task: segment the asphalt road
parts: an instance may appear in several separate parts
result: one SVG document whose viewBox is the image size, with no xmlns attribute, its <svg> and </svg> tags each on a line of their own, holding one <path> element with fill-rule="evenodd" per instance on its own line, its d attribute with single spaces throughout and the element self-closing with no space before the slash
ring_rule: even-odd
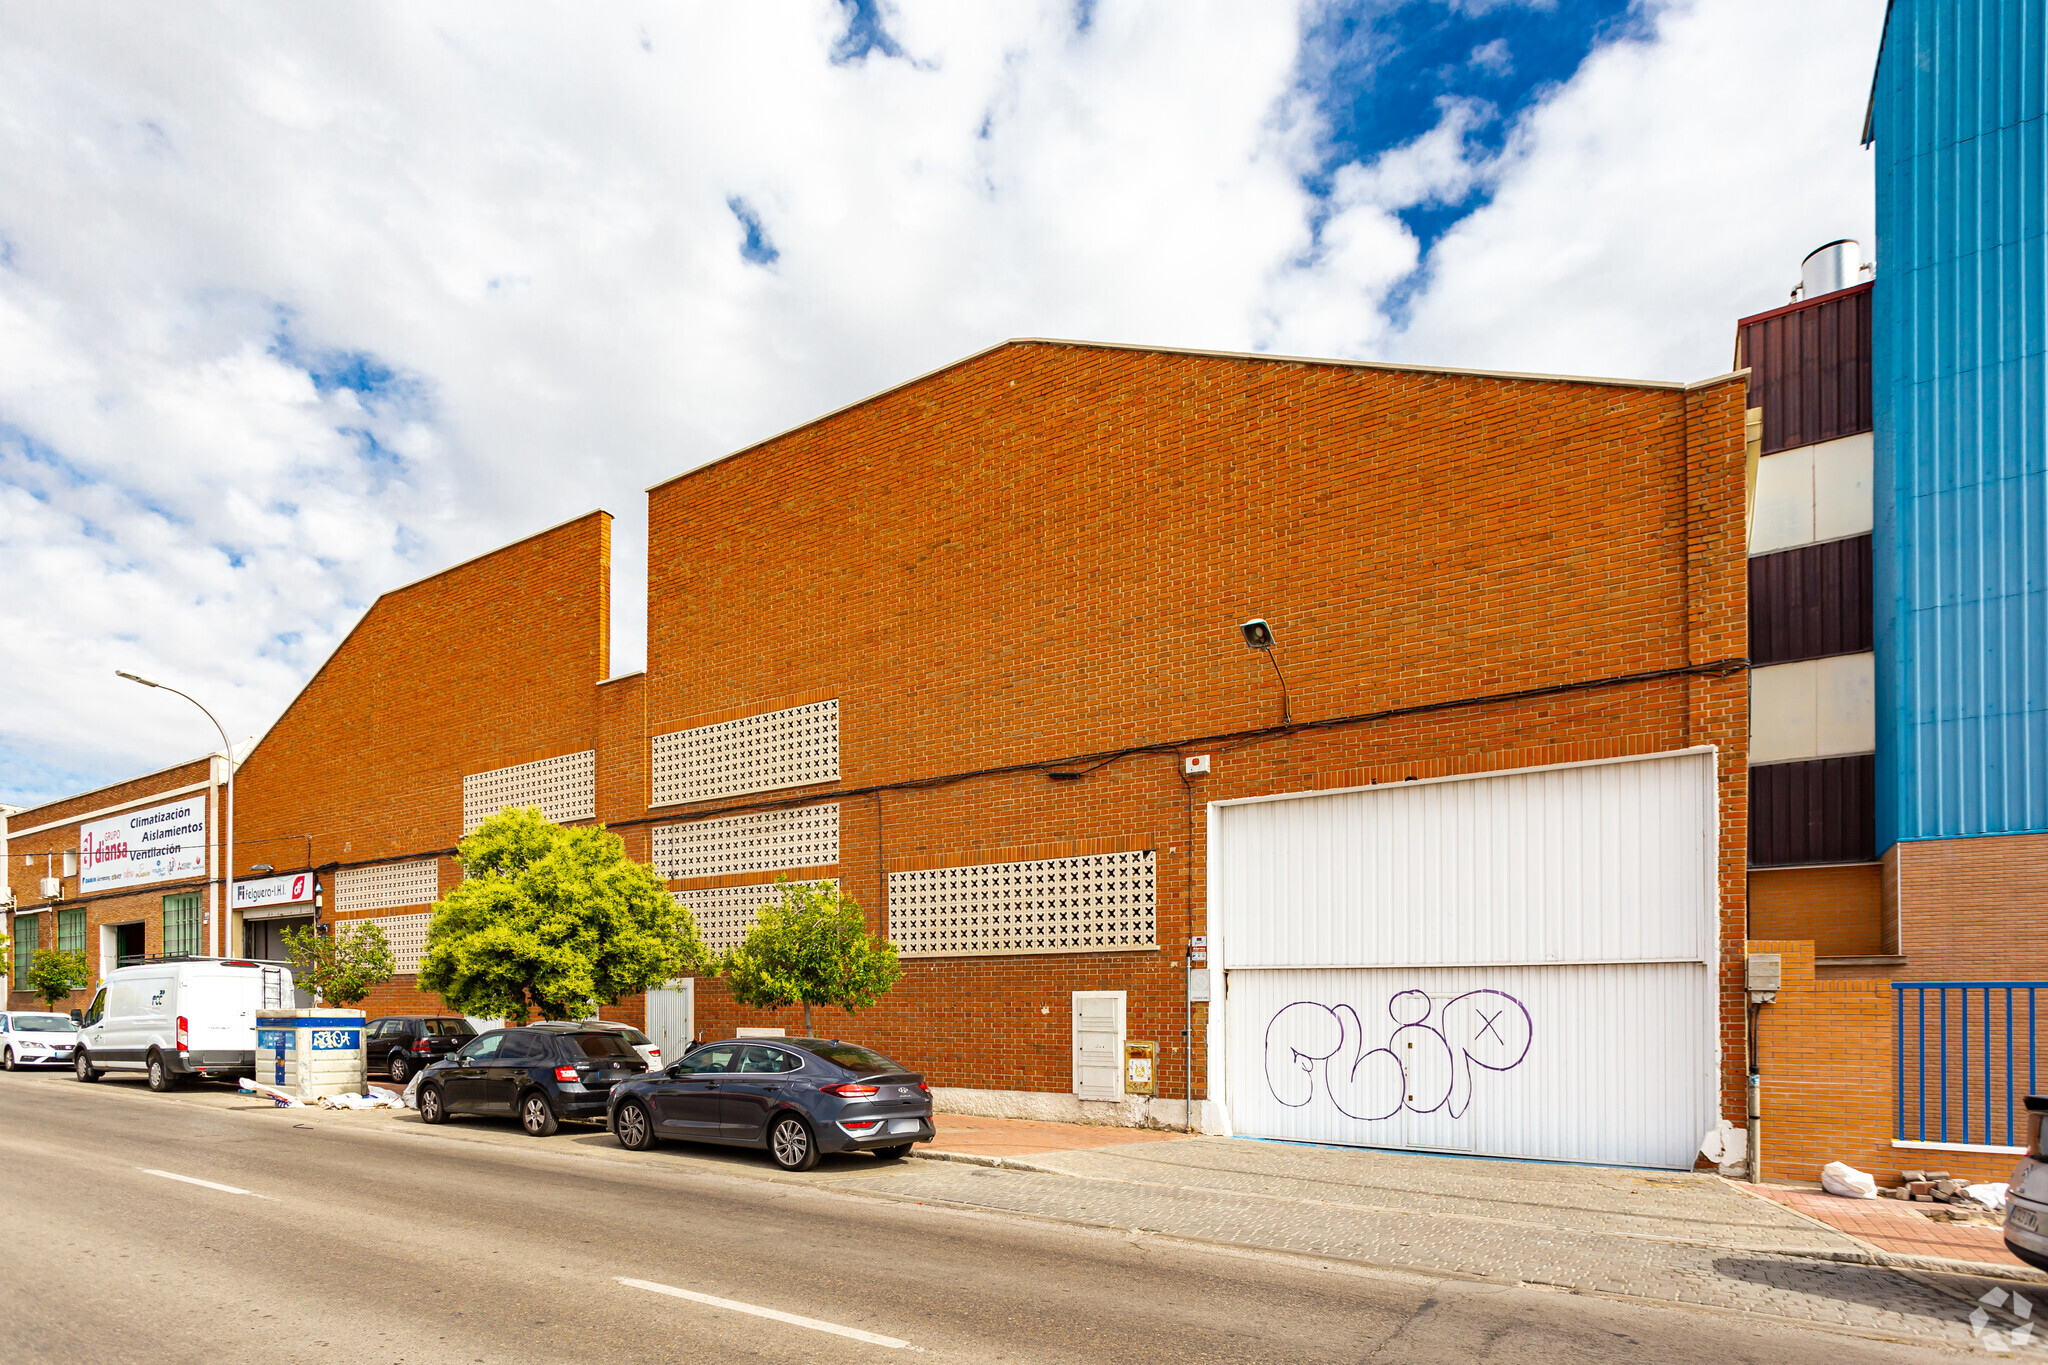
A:
<svg viewBox="0 0 2048 1365">
<path fill-rule="evenodd" d="M 157 1097 L 133 1081 L 0 1074 L 0 1360 L 12 1365 L 100 1362 L 388 1362 L 884 1361 L 915 1356 L 963 1361 L 1559 1361 L 1857 1362 L 1936 1359 L 1938 1353 L 1746 1318 L 1229 1250 L 926 1206 L 835 1189 L 834 1182 L 875 1173 L 872 1157 L 834 1158 L 804 1177 L 780 1177 L 760 1158 L 666 1146 L 648 1155 L 622 1152 L 605 1133 L 569 1127 L 550 1140 L 474 1120 L 428 1130 L 409 1116 L 304 1113 L 254 1105 L 216 1090 Z"/>
</svg>

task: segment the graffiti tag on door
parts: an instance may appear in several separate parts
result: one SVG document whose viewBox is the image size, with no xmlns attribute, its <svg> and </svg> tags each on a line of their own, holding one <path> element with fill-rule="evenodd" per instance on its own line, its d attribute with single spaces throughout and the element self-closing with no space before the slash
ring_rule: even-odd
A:
<svg viewBox="0 0 2048 1365">
<path fill-rule="evenodd" d="M 1283 1106 L 1300 1108 L 1323 1096 L 1342 1114 L 1361 1121 L 1384 1121 L 1405 1111 L 1463 1117 L 1472 1102 L 1476 1072 L 1505 1072 L 1518 1066 L 1527 1056 L 1534 1035 L 1528 1008 L 1507 993 L 1488 989 L 1471 991 L 1436 1004 L 1425 991 L 1410 989 L 1395 994 L 1387 1005 L 1392 1027 L 1376 1030 L 1386 1040 L 1368 1048 L 1367 1030 L 1351 1005 L 1296 1001 L 1272 1015 L 1265 1036 L 1264 1069 L 1271 1094 Z"/>
</svg>

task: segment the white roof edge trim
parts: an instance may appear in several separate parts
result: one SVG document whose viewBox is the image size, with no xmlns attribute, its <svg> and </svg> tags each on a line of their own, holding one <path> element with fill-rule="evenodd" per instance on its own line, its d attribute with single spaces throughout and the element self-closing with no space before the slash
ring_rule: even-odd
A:
<svg viewBox="0 0 2048 1365">
<path fill-rule="evenodd" d="M 66 826 L 78 824 L 156 802 L 211 789 L 215 784 L 211 780 L 173 789 L 168 789 L 130 800 L 29 828 L 7 830 L 8 837 L 22 837 Z"/>
<path fill-rule="evenodd" d="M 1294 800 L 1306 800 L 1335 795 L 1380 792 L 1397 789 L 1410 789 L 1422 786 L 1475 781 L 1511 776 L 1652 761 L 1680 757 L 1718 754 L 1717 745 L 1703 744 L 1672 750 L 1662 750 L 1651 753 L 1456 774 L 1338 788 L 1319 789 L 1213 801 L 1208 804 L 1211 809 Z"/>
<path fill-rule="evenodd" d="M 1434 374 L 1487 379 L 1580 384 L 1682 392 L 1710 386 L 1749 372 L 1743 369 L 1699 381 L 1636 380 L 1620 378 L 1498 370 L 1219 350 L 1021 335 L 997 342 L 807 419 L 653 484 L 642 490 L 650 494 L 663 487 L 987 355 L 1012 345 L 1043 345 L 1319 366 L 1398 373 Z"/>
</svg>

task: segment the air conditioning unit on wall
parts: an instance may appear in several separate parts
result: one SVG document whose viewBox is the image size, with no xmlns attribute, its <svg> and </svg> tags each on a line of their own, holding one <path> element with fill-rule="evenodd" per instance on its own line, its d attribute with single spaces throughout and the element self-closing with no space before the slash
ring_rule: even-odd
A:
<svg viewBox="0 0 2048 1365">
<path fill-rule="evenodd" d="M 62 893 L 62 879 L 57 877 L 44 877 L 39 880 L 39 894 L 43 900 L 54 900 L 61 899 Z"/>
</svg>

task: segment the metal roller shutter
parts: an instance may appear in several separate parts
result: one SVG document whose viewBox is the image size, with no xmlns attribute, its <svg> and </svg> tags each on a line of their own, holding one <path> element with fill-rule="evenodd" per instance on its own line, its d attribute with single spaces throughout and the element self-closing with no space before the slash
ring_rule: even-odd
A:
<svg viewBox="0 0 2048 1365">
<path fill-rule="evenodd" d="M 1211 1008 L 1211 1053 L 1223 1065 L 1211 1088 L 1240 1134 L 1334 1143 L 1683 1168 L 1716 1115 L 1717 1034 L 1713 972 L 1717 943 L 1715 757 L 1708 750 L 1651 757 L 1230 803 L 1212 807 L 1212 965 L 1223 968 L 1224 998 Z"/>
</svg>

